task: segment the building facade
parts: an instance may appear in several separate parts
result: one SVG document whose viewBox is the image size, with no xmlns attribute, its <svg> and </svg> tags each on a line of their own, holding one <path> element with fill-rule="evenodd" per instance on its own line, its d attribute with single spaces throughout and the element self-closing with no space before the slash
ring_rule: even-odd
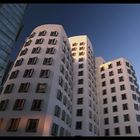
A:
<svg viewBox="0 0 140 140">
<path fill-rule="evenodd" d="M 10 58 L 9 58 L 14 44 L 23 26 L 23 24 L 22 24 L 25 11 L 28 5 L 29 4 L 1 4 L 0 7 L 0 84 L 1 84 L 6 68 Z"/>
<path fill-rule="evenodd" d="M 73 79 L 73 99 L 72 128 L 72 135 L 75 136 L 97 136 L 98 134 L 98 113 L 97 106 L 98 104 L 96 90 L 95 68 L 95 58 L 92 45 L 90 41 L 86 35 L 80 35 L 82 36 L 78 36 L 70 37 L 69 39 L 71 46 L 72 55 L 74 60 L 73 63 L 73 74 L 74 72 Z"/>
<path fill-rule="evenodd" d="M 137 81 L 133 67 L 126 59 L 122 58 L 107 62 L 102 58 L 97 56 L 96 60 L 97 68 L 97 93 L 99 96 L 99 108 L 98 106 L 99 114 L 100 136 L 139 136 L 140 134 L 140 97 L 139 88 L 137 82 Z"/>
<path fill-rule="evenodd" d="M 72 78 L 73 73 L 72 62 L 72 57 L 70 49 L 70 45 L 66 34 L 62 26 L 60 25 L 46 24 L 48 25 L 42 25 L 34 29 L 30 35 L 27 39 L 22 48 L 16 59 L 2 90 L 1 95 L 0 110 L 0 135 L 9 136 L 30 136 L 28 135 L 37 136 L 71 136 L 72 108 Z"/>
</svg>

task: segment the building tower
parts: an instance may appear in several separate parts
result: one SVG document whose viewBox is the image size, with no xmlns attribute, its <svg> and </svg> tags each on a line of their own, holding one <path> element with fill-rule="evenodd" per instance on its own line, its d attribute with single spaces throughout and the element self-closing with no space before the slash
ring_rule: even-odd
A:
<svg viewBox="0 0 140 140">
<path fill-rule="evenodd" d="M 70 45 L 66 33 L 61 25 L 45 24 L 47 25 L 42 25 L 34 29 L 29 37 L 28 37 L 16 59 L 5 83 L 3 89 L 1 93 L 0 104 L 0 136 L 28 136 L 30 135 L 35 136 L 71 136 L 71 126 L 72 118 L 71 120 L 72 108 L 72 76 L 73 72 L 72 65 L 72 57 L 70 49 Z"/>
<path fill-rule="evenodd" d="M 19 35 L 20 32 L 23 26 L 23 19 L 25 11 L 28 5 L 29 4 L 0 4 L 0 84 L 1 86 L 2 79 L 4 75 L 6 68 L 10 58 L 9 58 L 14 44 Z"/>
<path fill-rule="evenodd" d="M 82 36 L 78 36 L 70 37 L 69 40 L 71 45 L 72 55 L 74 60 L 73 65 L 73 70 L 74 74 L 73 79 L 73 99 L 72 128 L 72 135 L 75 136 L 94 136 L 98 135 L 98 121 L 97 102 L 96 86 L 95 77 L 95 59 L 91 42 L 90 41 L 86 35 L 80 35 Z"/>
<path fill-rule="evenodd" d="M 139 136 L 140 134 L 140 97 L 139 88 L 137 82 L 137 81 L 133 67 L 126 59 L 122 58 L 121 58 L 111 61 L 105 63 L 105 62 L 101 57 L 97 57 L 96 59 L 97 69 L 97 78 L 98 76 L 97 83 L 98 83 L 97 88 L 97 93 L 99 96 L 99 113 L 100 131 L 100 135 L 103 136 Z"/>
</svg>

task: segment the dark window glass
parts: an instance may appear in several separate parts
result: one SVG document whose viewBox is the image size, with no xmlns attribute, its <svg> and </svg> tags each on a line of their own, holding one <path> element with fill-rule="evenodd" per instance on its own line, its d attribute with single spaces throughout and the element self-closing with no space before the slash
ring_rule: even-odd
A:
<svg viewBox="0 0 140 140">
<path fill-rule="evenodd" d="M 30 84 L 29 82 L 25 83 L 21 83 L 20 87 L 19 88 L 18 92 L 28 92 Z"/>
<path fill-rule="evenodd" d="M 55 123 L 52 124 L 51 135 L 53 136 L 57 136 L 58 132 L 58 130 L 59 126 Z"/>
<path fill-rule="evenodd" d="M 125 114 L 123 115 L 124 119 L 124 122 L 129 121 L 130 121 L 130 119 L 129 114 Z"/>
<path fill-rule="evenodd" d="M 43 100 L 39 99 L 34 99 L 32 103 L 31 110 L 34 111 L 41 111 L 41 108 Z"/>
<path fill-rule="evenodd" d="M 15 79 L 17 76 L 19 72 L 19 70 L 15 70 L 17 71 L 13 71 L 10 76 L 9 79 Z"/>
<path fill-rule="evenodd" d="M 12 84 L 8 84 L 5 89 L 4 92 L 4 94 L 11 93 L 13 89 L 14 85 L 13 82 Z"/>
<path fill-rule="evenodd" d="M 81 121 L 77 121 L 76 124 L 76 125 L 75 129 L 80 130 L 82 129 L 82 122 Z"/>
<path fill-rule="evenodd" d="M 129 126 L 125 126 L 125 132 L 126 134 L 130 134 L 131 132 L 131 127 Z"/>
<path fill-rule="evenodd" d="M 25 99 L 16 99 L 13 109 L 14 110 L 23 110 L 25 102 Z"/>
<path fill-rule="evenodd" d="M 123 111 L 124 110 L 128 110 L 128 104 L 126 103 L 124 104 L 122 104 Z"/>
<path fill-rule="evenodd" d="M 36 92 L 41 93 L 45 93 L 47 90 L 47 84 L 45 83 L 38 83 L 37 85 Z"/>
<path fill-rule="evenodd" d="M 77 109 L 76 116 L 82 116 L 83 114 L 83 109 Z"/>
<path fill-rule="evenodd" d="M 8 104 L 9 100 L 7 99 L 0 101 L 0 111 L 2 111 L 6 110 L 6 108 Z"/>
</svg>

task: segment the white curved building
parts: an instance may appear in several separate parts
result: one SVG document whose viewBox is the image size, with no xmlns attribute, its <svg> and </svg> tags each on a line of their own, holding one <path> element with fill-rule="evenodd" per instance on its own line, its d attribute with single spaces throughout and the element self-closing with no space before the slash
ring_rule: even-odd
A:
<svg viewBox="0 0 140 140">
<path fill-rule="evenodd" d="M 90 41 L 86 35 L 81 35 L 77 36 L 74 36 L 69 38 L 70 43 L 71 45 L 72 55 L 74 60 L 73 65 L 73 70 L 74 74 L 73 79 L 73 101 L 72 130 L 72 135 L 75 136 L 96 136 L 99 134 L 98 125 L 98 112 L 97 107 L 98 103 L 96 91 L 96 87 L 95 70 L 95 58 L 92 45 Z"/>
<path fill-rule="evenodd" d="M 35 136 L 70 136 L 71 134 L 72 94 L 72 75 L 73 71 L 72 66 L 72 58 L 70 49 L 70 45 L 65 32 L 61 25 L 47 24 L 39 26 L 33 30 L 31 34 L 27 39 L 18 55 L 16 60 L 11 71 L 2 91 L 0 101 L 0 135 L 13 136 L 26 136 L 30 135 Z"/>
</svg>

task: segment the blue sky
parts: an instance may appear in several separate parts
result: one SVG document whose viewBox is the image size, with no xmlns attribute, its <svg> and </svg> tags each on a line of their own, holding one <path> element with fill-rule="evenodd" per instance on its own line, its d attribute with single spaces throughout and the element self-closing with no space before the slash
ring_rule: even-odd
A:
<svg viewBox="0 0 140 140">
<path fill-rule="evenodd" d="M 131 62 L 136 72 L 136 75 L 138 79 L 138 83 L 140 84 L 140 26 L 140 4 L 82 4 L 49 4 L 31 4 L 26 12 L 24 20 L 24 28 L 20 35 L 18 40 L 15 45 L 15 48 L 11 56 L 12 59 L 15 59 L 17 54 L 22 46 L 26 38 L 31 32 L 34 28 L 42 24 L 62 24 L 68 36 L 69 37 L 77 35 L 81 35 L 86 34 L 92 42 L 94 51 L 96 56 L 101 56 L 107 61 L 109 61 L 121 57 L 127 58 L 126 59 Z"/>
</svg>

